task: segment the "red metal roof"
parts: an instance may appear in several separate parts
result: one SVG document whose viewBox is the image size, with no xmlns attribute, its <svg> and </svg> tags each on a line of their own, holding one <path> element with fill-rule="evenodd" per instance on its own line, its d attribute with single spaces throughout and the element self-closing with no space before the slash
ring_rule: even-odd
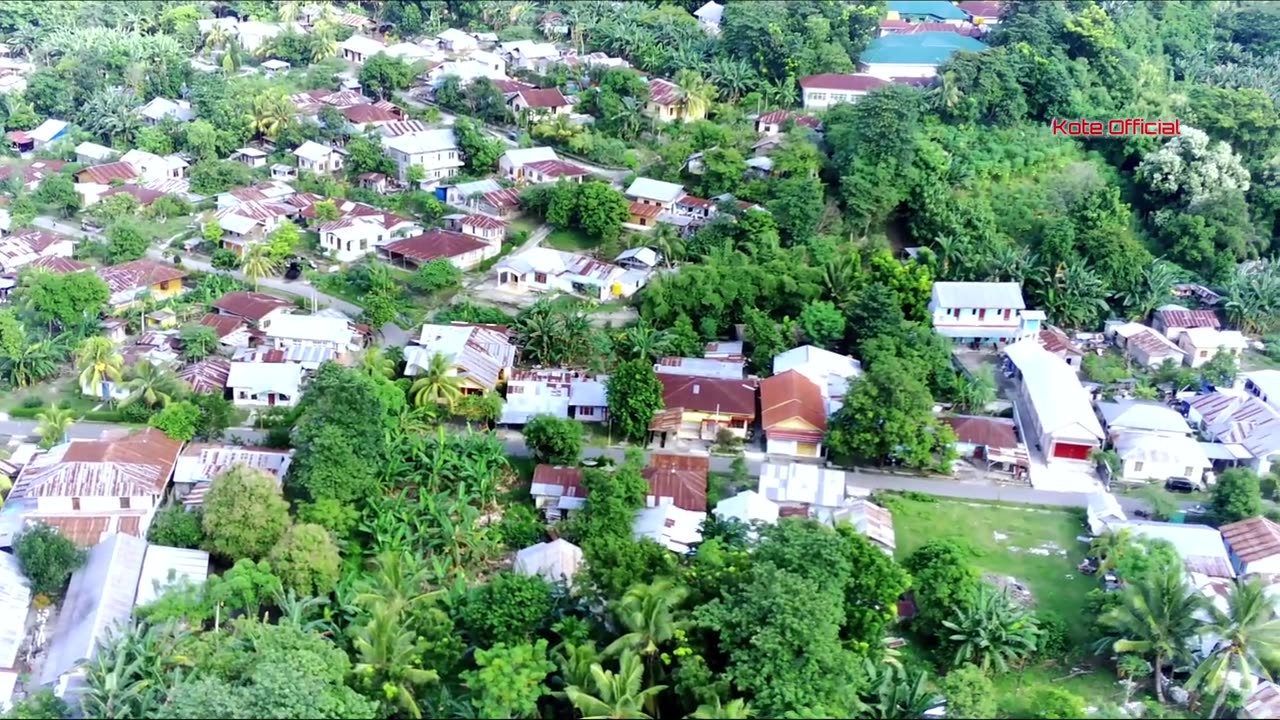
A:
<svg viewBox="0 0 1280 720">
<path fill-rule="evenodd" d="M 589 175 L 590 171 L 575 164 L 557 159 L 532 162 L 525 165 L 525 169 L 531 169 L 544 176 L 556 178 L 563 177 L 572 177 Z"/>
<path fill-rule="evenodd" d="M 645 218 L 657 218 L 663 211 L 662 207 L 635 201 L 629 205 L 629 213 L 634 216 Z"/>
<path fill-rule="evenodd" d="M 485 201 L 494 207 L 499 208 L 513 208 L 519 206 L 520 196 L 519 190 L 515 188 L 505 188 L 503 189 L 486 193 L 482 196 Z"/>
<path fill-rule="evenodd" d="M 482 214 L 472 214 L 464 218 L 461 222 L 463 226 L 471 226 L 482 229 L 489 229 L 494 230 L 506 228 L 506 223 L 498 219 Z"/>
<path fill-rule="evenodd" d="M 125 193 L 129 194 L 136 198 L 141 206 L 148 206 L 166 195 L 164 192 L 159 191 L 132 184 L 127 184 L 114 187 L 102 194 L 102 197 L 108 197 L 116 194 Z"/>
<path fill-rule="evenodd" d="M 114 180 L 132 180 L 139 176 L 138 170 L 130 163 L 122 161 L 116 161 L 83 169 L 76 173 L 76 180 L 81 183 L 88 182 L 103 184 L 109 184 Z"/>
<path fill-rule="evenodd" d="M 762 424 L 765 431 L 769 433 L 772 427 L 795 418 L 802 420 L 819 432 L 825 431 L 827 425 L 825 405 L 820 388 L 814 383 L 796 370 L 790 370 L 762 380 L 760 386 Z"/>
<path fill-rule="evenodd" d="M 821 125 L 821 121 L 814 116 L 797 113 L 787 110 L 776 110 L 762 115 L 757 119 L 757 123 L 764 124 L 783 124 L 789 120 L 794 122 L 795 124 L 817 129 Z"/>
<path fill-rule="evenodd" d="M 392 122 L 400 120 L 400 113 L 374 105 L 355 105 L 341 109 L 343 116 L 350 122 L 356 124 L 362 124 L 386 122 Z"/>
<path fill-rule="evenodd" d="M 586 497 L 586 491 L 582 484 L 582 468 L 559 466 L 555 466 L 547 464 L 540 464 L 536 466 L 532 480 L 533 484 L 551 485 L 563 488 L 564 494 L 574 497 Z"/>
<path fill-rule="evenodd" d="M 752 380 L 725 379 L 659 374 L 658 378 L 664 387 L 664 405 L 668 408 L 682 408 L 693 411 L 725 414 L 742 417 L 754 418 L 756 414 L 756 383 Z"/>
<path fill-rule="evenodd" d="M 422 263 L 437 259 L 452 258 L 487 247 L 485 242 L 461 233 L 435 229 L 423 234 L 395 241 L 383 246 L 384 250 L 391 255 L 398 255 Z"/>
<path fill-rule="evenodd" d="M 1207 328 L 1220 329 L 1221 323 L 1216 313 L 1211 310 L 1161 310 L 1156 313 L 1157 318 L 1161 321 L 1166 328 Z"/>
<path fill-rule="evenodd" d="M 866 92 L 887 85 L 888 82 L 881 78 L 866 74 L 844 74 L 824 73 L 805 77 L 798 82 L 803 89 L 816 89 L 837 90 L 849 92 Z"/>
<path fill-rule="evenodd" d="M 230 370 L 230 360 L 220 357 L 210 357 L 184 367 L 177 373 L 178 377 L 186 382 L 195 393 L 221 392 L 225 389 Z"/>
<path fill-rule="evenodd" d="M 710 462 L 709 456 L 666 453 L 655 453 L 650 456 L 648 465 L 642 473 L 649 484 L 649 495 L 658 505 L 661 498 L 671 498 L 672 504 L 684 510 L 703 512 L 707 511 L 707 484 Z"/>
<path fill-rule="evenodd" d="M 273 312 L 281 308 L 293 307 L 293 303 L 278 297 L 264 293 L 243 291 L 239 291 L 226 294 L 213 303 L 213 307 L 225 313 L 256 322 Z"/>
<path fill-rule="evenodd" d="M 659 78 L 654 78 L 649 81 L 649 88 L 650 100 L 655 103 L 661 105 L 672 105 L 678 103 L 683 97 L 683 91 L 675 83 Z"/>
<path fill-rule="evenodd" d="M 1013 420 L 1004 418 L 973 416 L 950 416 L 942 419 L 951 426 L 959 442 L 969 444 L 1009 450 L 1018 448 L 1017 438 Z"/>
<path fill-rule="evenodd" d="M 119 265 L 99 269 L 98 274 L 106 282 L 112 293 L 116 293 L 131 289 L 147 287 L 152 285 L 185 278 L 187 274 L 184 270 L 145 259 L 141 259 Z"/>
<path fill-rule="evenodd" d="M 530 108 L 556 108 L 570 105 L 566 99 L 558 89 L 554 88 L 545 89 L 517 89 L 516 94 L 522 98 Z"/>
<path fill-rule="evenodd" d="M 34 268 L 60 274 L 82 271 L 90 268 L 90 265 L 68 258 L 56 256 L 45 256 L 39 258 L 28 264 L 27 268 Z"/>
<path fill-rule="evenodd" d="M 969 1 L 957 3 L 957 7 L 968 14 L 973 17 L 992 18 L 999 18 L 1002 7 L 1002 3 L 994 0 L 967 0 Z"/>
<path fill-rule="evenodd" d="M 228 335 L 239 330 L 248 328 L 243 318 L 232 315 L 205 314 L 200 321 L 201 325 L 212 328 L 220 339 L 224 338 Z"/>
</svg>

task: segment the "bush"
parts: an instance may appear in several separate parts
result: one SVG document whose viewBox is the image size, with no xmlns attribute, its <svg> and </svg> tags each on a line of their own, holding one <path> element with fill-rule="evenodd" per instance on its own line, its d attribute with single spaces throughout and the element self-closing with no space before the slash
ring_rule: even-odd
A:
<svg viewBox="0 0 1280 720">
<path fill-rule="evenodd" d="M 359 522 L 361 513 L 353 506 L 334 498 L 322 498 L 314 502 L 306 502 L 301 504 L 298 509 L 298 520 L 303 523 L 309 523 L 321 526 L 334 534 L 338 538 L 346 538 Z"/>
<path fill-rule="evenodd" d="M 147 407 L 145 403 L 140 401 L 130 403 L 121 407 L 119 411 L 120 418 L 125 422 L 129 423 L 144 424 L 148 422 L 154 413 L 152 409 Z"/>
<path fill-rule="evenodd" d="M 462 277 L 461 271 L 447 260 L 432 260 L 419 268 L 412 278 L 411 283 L 415 289 L 425 293 L 431 293 L 456 287 L 460 284 Z"/>
<path fill-rule="evenodd" d="M 1037 612 L 1035 614 L 1041 633 L 1037 641 L 1037 651 L 1042 657 L 1049 658 L 1061 657 L 1065 655 L 1069 645 L 1069 628 L 1067 622 L 1060 615 L 1050 612 Z"/>
<path fill-rule="evenodd" d="M 523 432 L 526 444 L 537 460 L 556 465 L 577 464 L 581 455 L 585 430 L 583 424 L 575 420 L 547 415 L 539 415 L 530 419 L 524 428 Z"/>
<path fill-rule="evenodd" d="M 9 414 L 11 418 L 33 419 L 39 414 L 45 411 L 45 407 L 18 407 L 10 409 Z"/>
<path fill-rule="evenodd" d="M 240 265 L 240 258 L 233 252 L 224 248 L 220 248 L 213 251 L 211 258 L 211 264 L 214 268 L 222 270 L 236 270 Z"/>
<path fill-rule="evenodd" d="M 546 526 L 534 508 L 527 504 L 521 503 L 509 507 L 504 511 L 502 519 L 499 525 L 499 532 L 505 545 L 512 550 L 519 550 L 543 542 L 546 538 Z"/>
<path fill-rule="evenodd" d="M 946 711 L 946 718 L 968 719 L 993 718 L 996 712 L 995 693 L 991 681 L 980 668 L 972 664 L 966 664 L 952 670 L 943 677 L 940 684 L 947 702 Z"/>
<path fill-rule="evenodd" d="M 40 523 L 22 532 L 14 542 L 14 552 L 20 563 L 23 573 L 29 579 L 32 592 L 36 594 L 53 595 L 60 594 L 66 586 L 71 574 L 84 563 L 87 553 L 50 526 Z"/>
<path fill-rule="evenodd" d="M 23 399 L 21 404 L 22 408 L 32 408 L 39 409 L 45 407 L 45 401 L 40 395 L 30 395 Z"/>
<path fill-rule="evenodd" d="M 100 410 L 84 412 L 82 420 L 96 422 L 113 423 L 134 422 L 127 420 L 123 412 L 114 410 Z"/>
<path fill-rule="evenodd" d="M 148 532 L 147 539 L 154 544 L 187 549 L 198 549 L 204 538 L 200 516 L 195 512 L 188 512 L 183 506 L 175 504 L 169 506 L 157 513 Z"/>
<path fill-rule="evenodd" d="M 1072 720 L 1087 717 L 1085 701 L 1081 697 L 1062 688 L 1043 686 L 1033 690 L 1026 699 L 1026 717 L 1042 720 Z"/>
</svg>

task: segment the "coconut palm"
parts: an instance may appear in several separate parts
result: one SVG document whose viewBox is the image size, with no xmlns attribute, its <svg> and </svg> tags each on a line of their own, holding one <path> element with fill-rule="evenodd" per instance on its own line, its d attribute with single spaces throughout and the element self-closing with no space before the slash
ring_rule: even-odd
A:
<svg viewBox="0 0 1280 720">
<path fill-rule="evenodd" d="M 715 87 L 702 78 L 695 70 L 685 69 L 676 73 L 675 82 L 680 88 L 683 93 L 683 102 L 685 118 L 689 120 L 697 120 L 705 117 L 713 102 L 716 95 Z"/>
<path fill-rule="evenodd" d="M 299 3 L 293 0 L 287 0 L 276 5 L 276 11 L 277 17 L 282 24 L 289 25 L 295 22 L 298 18 L 300 9 Z"/>
<path fill-rule="evenodd" d="M 684 242 L 679 233 L 673 226 L 663 223 L 658 226 L 651 236 L 644 241 L 644 245 L 652 247 L 660 254 L 667 268 L 671 270 L 676 262 L 684 258 L 685 248 Z"/>
<path fill-rule="evenodd" d="M 415 406 L 436 405 L 451 409 L 461 395 L 458 377 L 452 374 L 452 369 L 447 358 L 438 352 L 432 355 L 427 364 L 410 387 L 409 394 Z"/>
<path fill-rule="evenodd" d="M 621 332 L 614 347 L 622 358 L 627 360 L 640 359 L 655 362 L 667 354 L 671 345 L 670 337 L 666 332 L 657 330 L 648 322 L 642 319 L 635 325 Z"/>
<path fill-rule="evenodd" d="M 289 122 L 293 114 L 293 109 L 287 97 L 281 92 L 268 92 L 261 93 L 254 98 L 251 111 L 248 118 L 252 128 L 258 137 L 274 138 Z"/>
<path fill-rule="evenodd" d="M 1226 612 L 1214 605 L 1209 606 L 1211 621 L 1200 630 L 1204 636 L 1218 639 L 1212 651 L 1199 665 L 1188 682 L 1188 687 L 1214 696 L 1214 705 L 1209 717 L 1217 717 L 1230 688 L 1229 678 L 1233 673 L 1242 678 L 1251 678 L 1257 675 L 1271 681 L 1268 669 L 1280 655 L 1280 620 L 1276 617 L 1277 605 L 1262 581 L 1255 576 L 1231 586 Z"/>
<path fill-rule="evenodd" d="M 1006 593 L 982 584 L 973 602 L 956 610 L 954 620 L 943 620 L 942 624 L 951 632 L 949 638 L 956 646 L 953 666 L 971 662 L 986 671 L 1008 672 L 1009 664 L 1034 652 L 1040 631 L 1033 617 L 1011 601 Z"/>
<path fill-rule="evenodd" d="M 643 687 L 643 668 L 639 657 L 635 653 L 627 651 L 620 657 L 618 673 L 606 670 L 598 663 L 593 663 L 590 668 L 590 686 L 570 685 L 564 691 L 571 704 L 580 712 L 585 720 L 616 718 L 623 719 L 646 719 L 652 717 L 643 710 L 666 686 Z"/>
<path fill-rule="evenodd" d="M 1152 660 L 1154 690 L 1158 701 L 1164 702 L 1164 681 L 1163 670 L 1166 664 L 1190 659 L 1192 641 L 1202 627 L 1196 616 L 1206 605 L 1205 597 L 1187 583 L 1180 559 L 1174 560 L 1154 570 L 1143 582 L 1129 584 L 1122 592 L 1120 604 L 1098 619 L 1109 634 L 1098 645 L 1099 652 L 1133 653 Z"/>
<path fill-rule="evenodd" d="M 634 652 L 651 661 L 659 650 L 659 646 L 673 638 L 677 630 L 683 627 L 685 623 L 677 619 L 680 613 L 679 607 L 687 596 L 687 589 L 663 578 L 648 584 L 637 584 L 630 587 L 613 609 L 615 619 L 626 631 L 605 649 L 604 654 L 609 656 L 624 652 Z"/>
<path fill-rule="evenodd" d="M 256 291 L 261 278 L 271 276 L 277 273 L 279 269 L 278 261 L 270 254 L 269 246 L 263 244 L 251 246 L 246 254 L 241 265 L 241 271 L 253 284 Z"/>
<path fill-rule="evenodd" d="M 381 347 L 370 347 L 364 354 L 361 360 L 361 370 L 370 376 L 390 378 L 394 377 L 396 363 Z"/>
<path fill-rule="evenodd" d="M 317 63 L 337 55 L 339 46 L 335 31 L 326 26 L 318 25 L 311 34 L 308 41 L 308 48 L 312 62 Z"/>
<path fill-rule="evenodd" d="M 1108 531 L 1097 537 L 1090 543 L 1090 555 L 1099 561 L 1099 573 L 1114 570 L 1121 558 L 1134 548 L 1131 528 L 1122 528 L 1116 531 Z"/>
<path fill-rule="evenodd" d="M 415 632 L 407 626 L 402 607 L 394 604 L 377 604 L 370 608 L 368 620 L 354 630 L 352 642 L 357 661 L 354 668 L 355 675 L 384 698 L 386 703 L 399 714 L 416 719 L 424 717 L 423 711 L 416 698 L 420 688 L 439 679 L 436 671 L 420 667 L 424 655 L 422 643 Z"/>
<path fill-rule="evenodd" d="M 122 380 L 123 358 L 109 339 L 101 336 L 91 336 L 82 341 L 75 354 L 76 367 L 80 370 L 79 380 L 82 390 L 87 391 L 91 389 L 101 391 L 104 400 L 110 398 L 105 385 L 108 380 L 117 383 Z"/>
<path fill-rule="evenodd" d="M 70 409 L 55 406 L 46 411 L 36 415 L 36 419 L 38 424 L 33 433 L 40 439 L 40 446 L 46 449 L 68 441 L 67 435 L 70 429 L 78 419 Z"/>
<path fill-rule="evenodd" d="M 149 408 L 166 407 L 182 390 L 181 381 L 165 367 L 143 360 L 135 364 L 130 370 L 130 378 L 126 384 L 130 392 L 123 404 L 128 405 L 140 400 Z"/>
<path fill-rule="evenodd" d="M 218 50 L 226 47 L 230 38 L 229 33 L 225 25 L 221 23 L 215 23 L 205 35 L 202 42 L 202 47 L 207 50 Z"/>
<path fill-rule="evenodd" d="M 970 373 L 961 374 L 956 391 L 954 405 L 957 409 L 970 413 L 980 413 L 991 403 L 996 400 L 996 389 L 992 369 L 988 366 L 984 366 Z"/>
</svg>

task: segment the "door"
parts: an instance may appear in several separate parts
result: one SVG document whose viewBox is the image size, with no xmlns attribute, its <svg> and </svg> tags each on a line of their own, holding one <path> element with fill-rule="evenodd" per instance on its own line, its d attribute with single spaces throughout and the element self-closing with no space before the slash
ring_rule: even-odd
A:
<svg viewBox="0 0 1280 720">
<path fill-rule="evenodd" d="M 276 397 L 275 393 L 268 393 L 268 406 L 275 406 L 276 402 Z"/>
<path fill-rule="evenodd" d="M 1052 457 L 1061 459 L 1082 460 L 1088 460 L 1090 454 L 1094 448 L 1089 445 L 1059 442 L 1054 444 L 1053 448 Z"/>
<path fill-rule="evenodd" d="M 796 455 L 800 457 L 818 457 L 818 445 L 815 443 L 797 443 Z"/>
</svg>

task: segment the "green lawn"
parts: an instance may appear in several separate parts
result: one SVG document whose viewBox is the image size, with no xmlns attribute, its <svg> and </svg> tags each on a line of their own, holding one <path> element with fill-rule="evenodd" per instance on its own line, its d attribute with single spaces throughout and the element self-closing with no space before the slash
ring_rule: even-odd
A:
<svg viewBox="0 0 1280 720">
<path fill-rule="evenodd" d="M 524 232 L 530 234 L 539 227 L 539 221 L 535 218 L 527 216 L 523 216 L 512 219 L 508 221 L 509 229 L 513 231 L 519 230 Z"/>
<path fill-rule="evenodd" d="M 555 249 L 570 252 L 577 252 L 595 248 L 599 243 L 579 230 L 564 228 L 557 228 L 548 235 L 544 244 Z"/>
</svg>

